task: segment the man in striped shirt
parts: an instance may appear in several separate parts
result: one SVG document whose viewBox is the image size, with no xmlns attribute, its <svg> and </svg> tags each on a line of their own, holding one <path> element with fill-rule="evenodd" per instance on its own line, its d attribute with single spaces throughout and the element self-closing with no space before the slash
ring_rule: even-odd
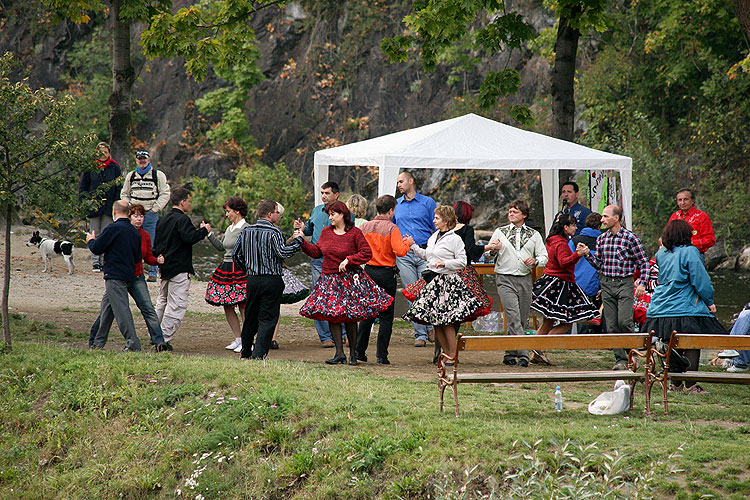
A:
<svg viewBox="0 0 750 500">
<path fill-rule="evenodd" d="M 303 234 L 301 230 L 295 231 L 293 240 L 287 245 L 280 229 L 276 225 L 281 217 L 276 201 L 270 200 L 262 200 L 257 207 L 257 222 L 244 228 L 238 239 L 233 252 L 233 262 L 247 273 L 247 299 L 244 322 L 241 334 L 242 344 L 241 358 L 264 359 L 268 354 L 274 330 L 279 318 L 281 299 L 284 288 L 282 276 L 282 262 L 300 250 Z"/>
<path fill-rule="evenodd" d="M 609 205 L 602 211 L 602 223 L 605 230 L 597 239 L 596 246 L 597 250 L 596 255 L 589 254 L 589 247 L 582 243 L 578 243 L 577 247 L 594 267 L 600 271 L 601 293 L 604 321 L 608 332 L 627 333 L 634 333 L 633 312 L 634 283 L 633 279 L 636 269 L 640 268 L 642 276 L 648 276 L 648 259 L 641 241 L 634 233 L 621 225 L 622 211 L 618 206 Z M 614 349 L 616 363 L 613 370 L 627 370 L 627 352 L 623 349 Z M 641 284 L 635 291 L 636 298 L 643 295 L 645 289 Z"/>
</svg>

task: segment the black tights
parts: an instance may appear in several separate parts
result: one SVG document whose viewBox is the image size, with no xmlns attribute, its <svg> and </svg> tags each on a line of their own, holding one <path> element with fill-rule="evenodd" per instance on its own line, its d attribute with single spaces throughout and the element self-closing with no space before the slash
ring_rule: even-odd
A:
<svg viewBox="0 0 750 500">
<path fill-rule="evenodd" d="M 344 355 L 342 329 L 341 323 L 329 323 L 330 329 L 335 346 L 336 352 L 336 356 Z M 346 323 L 346 329 L 348 341 L 350 349 L 350 357 L 356 358 L 357 332 L 358 323 L 354 322 L 352 323 Z"/>
</svg>

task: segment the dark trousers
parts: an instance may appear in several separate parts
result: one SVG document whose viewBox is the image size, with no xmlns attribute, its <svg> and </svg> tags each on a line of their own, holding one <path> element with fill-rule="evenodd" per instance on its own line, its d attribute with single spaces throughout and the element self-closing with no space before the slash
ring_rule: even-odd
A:
<svg viewBox="0 0 750 500">
<path fill-rule="evenodd" d="M 380 321 L 377 341 L 376 358 L 388 358 L 388 348 L 392 332 L 395 304 L 395 299 L 389 307 L 378 315 Z M 386 291 L 390 296 L 395 297 L 397 286 L 396 274 L 394 268 L 365 265 L 365 272 L 372 278 L 375 283 Z M 369 341 L 371 329 L 374 322 L 374 318 L 361 321 L 359 325 L 359 330 L 357 342 L 357 352 L 360 354 L 365 354 Z"/>
<path fill-rule="evenodd" d="M 242 342 L 241 358 L 264 359 L 268 354 L 274 330 L 279 318 L 281 299 L 284 288 L 282 276 L 270 275 L 261 275 L 259 276 L 248 276 L 247 283 L 247 302 L 245 312 L 245 317 L 241 334 Z M 255 348 L 252 347 L 255 340 Z"/>
<path fill-rule="evenodd" d="M 606 331 L 613 333 L 635 333 L 633 316 L 634 285 L 632 276 L 622 277 L 607 277 L 600 274 L 601 295 L 603 304 L 603 319 L 606 323 Z M 617 362 L 627 362 L 628 356 L 626 349 L 619 348 L 613 350 Z"/>
</svg>

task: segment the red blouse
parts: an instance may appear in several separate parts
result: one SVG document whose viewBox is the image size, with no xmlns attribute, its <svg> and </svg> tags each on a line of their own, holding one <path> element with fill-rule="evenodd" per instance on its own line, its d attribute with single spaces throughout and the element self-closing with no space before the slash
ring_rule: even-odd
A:
<svg viewBox="0 0 750 500">
<path fill-rule="evenodd" d="M 341 236 L 335 233 L 332 226 L 327 226 L 322 230 L 321 235 L 316 244 L 312 244 L 306 241 L 302 242 L 302 251 L 313 258 L 323 257 L 322 274 L 339 274 L 339 265 L 344 259 L 348 259 L 347 271 L 353 269 L 368 262 L 372 257 L 372 251 L 364 235 L 360 229 L 353 227 Z"/>
<path fill-rule="evenodd" d="M 548 261 L 544 270 L 545 274 L 557 277 L 565 281 L 571 282 L 575 282 L 575 265 L 581 257 L 578 253 L 570 250 L 567 238 L 559 235 L 549 237 L 546 243 L 546 247 L 548 255 Z"/>
<path fill-rule="evenodd" d="M 135 268 L 135 273 L 136 277 L 141 275 L 144 273 L 143 266 L 143 261 L 152 266 L 158 265 L 156 258 L 153 254 L 151 246 L 151 242 L 149 234 L 140 227 L 139 232 L 141 236 L 141 248 L 143 260 L 136 263 Z"/>
</svg>

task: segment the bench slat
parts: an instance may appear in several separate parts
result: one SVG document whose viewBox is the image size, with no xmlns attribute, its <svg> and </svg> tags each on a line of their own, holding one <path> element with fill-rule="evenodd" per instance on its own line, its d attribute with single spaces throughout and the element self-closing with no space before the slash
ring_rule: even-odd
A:
<svg viewBox="0 0 750 500">
<path fill-rule="evenodd" d="M 527 372 L 521 373 L 517 372 L 511 373 L 474 373 L 458 374 L 457 379 L 459 383 L 509 383 L 532 382 L 568 382 L 606 380 L 639 380 L 644 379 L 645 374 L 642 372 L 622 371 L 591 371 L 587 372 Z"/>
<path fill-rule="evenodd" d="M 670 372 L 668 376 L 671 380 L 678 381 L 692 381 L 710 383 L 743 384 L 750 384 L 750 373 L 738 373 L 716 372 L 705 372 L 687 371 L 689 372 L 677 373 Z"/>
<path fill-rule="evenodd" d="M 736 335 L 700 334 L 684 334 L 678 333 L 676 348 L 683 349 L 701 349 L 706 348 L 723 349 L 750 350 L 750 336 Z"/>
<path fill-rule="evenodd" d="M 572 349 L 602 349 L 625 348 L 646 348 L 650 345 L 651 337 L 647 334 L 603 334 L 599 335 L 545 335 L 541 336 L 521 335 L 462 336 L 458 345 L 459 350 L 473 351 L 535 350 Z"/>
</svg>

